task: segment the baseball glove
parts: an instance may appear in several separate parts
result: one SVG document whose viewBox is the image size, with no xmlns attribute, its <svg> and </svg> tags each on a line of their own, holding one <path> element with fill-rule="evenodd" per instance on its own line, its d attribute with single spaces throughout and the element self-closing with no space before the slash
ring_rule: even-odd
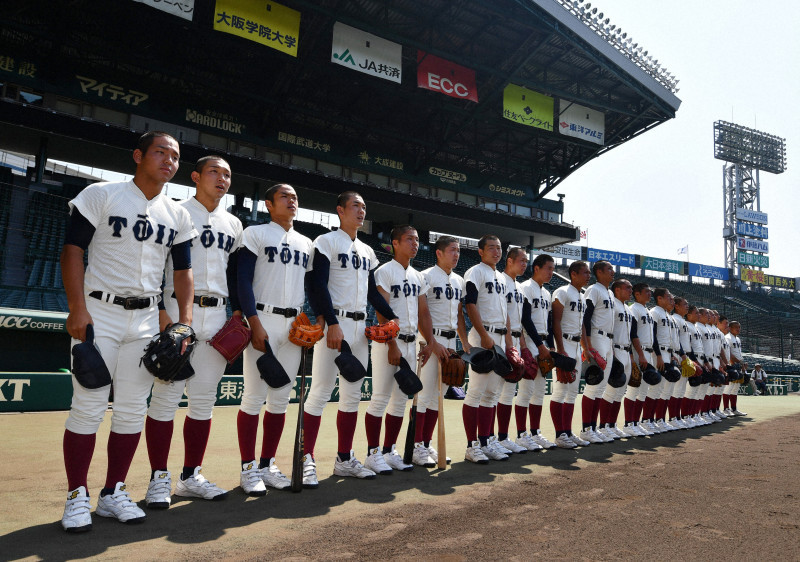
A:
<svg viewBox="0 0 800 562">
<path fill-rule="evenodd" d="M 399 326 L 393 322 L 386 322 L 386 323 L 365 327 L 365 334 L 367 338 L 375 342 L 382 343 L 387 343 L 396 337 L 399 332 Z"/>
<path fill-rule="evenodd" d="M 323 328 L 316 324 L 312 324 L 304 312 L 298 315 L 292 323 L 289 333 L 288 338 L 290 342 L 301 347 L 311 347 L 323 337 Z"/>
<path fill-rule="evenodd" d="M 642 379 L 642 375 L 641 370 L 639 364 L 635 361 L 633 361 L 632 364 L 631 376 L 628 385 L 632 387 L 636 388 L 640 387 Z"/>
<path fill-rule="evenodd" d="M 525 371 L 523 375 L 523 378 L 531 380 L 534 380 L 538 373 L 538 363 L 528 348 L 524 348 L 520 353 L 521 357 L 524 362 Z"/>
<path fill-rule="evenodd" d="M 565 384 L 569 384 L 575 381 L 576 375 L 576 371 L 568 371 L 560 368 L 556 368 L 556 380 L 561 383 Z"/>
<path fill-rule="evenodd" d="M 695 372 L 695 368 L 693 362 L 688 357 L 684 357 L 684 358 L 681 362 L 681 373 L 683 377 L 689 377 L 694 376 Z"/>
<path fill-rule="evenodd" d="M 194 330 L 188 325 L 180 323 L 172 323 L 161 332 L 153 337 L 144 350 L 144 354 L 140 361 L 140 367 L 143 363 L 147 370 L 156 377 L 167 382 L 184 380 L 192 376 L 194 372 L 189 361 L 197 340 Z M 181 352 L 184 341 L 189 341 L 186 349 L 182 354 Z"/>
<path fill-rule="evenodd" d="M 539 368 L 543 375 L 547 375 L 555 366 L 555 361 L 551 354 L 550 358 L 545 358 L 539 357 L 538 362 Z"/>
<path fill-rule="evenodd" d="M 506 351 L 506 356 L 512 367 L 512 371 L 504 377 L 507 382 L 517 382 L 522 379 L 525 373 L 525 364 L 517 348 L 511 346 Z"/>
<path fill-rule="evenodd" d="M 251 331 L 248 326 L 246 320 L 240 315 L 232 315 L 225 323 L 222 327 L 207 343 L 213 347 L 225 358 L 228 364 L 232 364 L 244 350 L 251 340 Z"/>
<path fill-rule="evenodd" d="M 600 369 L 604 371 L 606 369 L 607 363 L 605 359 L 593 348 L 588 348 L 588 352 L 591 357 Z M 589 359 L 587 356 L 587 360 Z"/>
<path fill-rule="evenodd" d="M 441 367 L 442 377 L 442 383 L 451 386 L 459 387 L 463 385 L 465 379 L 466 369 L 466 363 L 454 349 L 448 349 L 448 358 L 443 362 Z"/>
</svg>

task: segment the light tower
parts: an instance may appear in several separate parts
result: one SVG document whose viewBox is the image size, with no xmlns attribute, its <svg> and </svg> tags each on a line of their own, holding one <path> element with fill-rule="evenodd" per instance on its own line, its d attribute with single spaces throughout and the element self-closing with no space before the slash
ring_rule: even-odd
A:
<svg viewBox="0 0 800 562">
<path fill-rule="evenodd" d="M 718 120 L 714 125 L 714 157 L 726 162 L 723 166 L 723 234 L 725 266 L 734 273 L 733 279 L 740 279 L 740 267 L 769 268 L 767 213 L 761 211 L 759 171 L 777 174 L 784 173 L 786 165 L 785 139 L 739 125 Z"/>
</svg>

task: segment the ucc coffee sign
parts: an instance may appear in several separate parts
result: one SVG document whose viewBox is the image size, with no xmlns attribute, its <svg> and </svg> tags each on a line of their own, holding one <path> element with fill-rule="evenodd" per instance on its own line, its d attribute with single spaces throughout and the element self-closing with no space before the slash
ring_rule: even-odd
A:
<svg viewBox="0 0 800 562">
<path fill-rule="evenodd" d="M 478 102 L 478 96 L 476 82 L 475 71 L 425 52 L 418 50 L 418 67 L 417 71 L 418 87 L 442 93 L 451 97 Z"/>
</svg>

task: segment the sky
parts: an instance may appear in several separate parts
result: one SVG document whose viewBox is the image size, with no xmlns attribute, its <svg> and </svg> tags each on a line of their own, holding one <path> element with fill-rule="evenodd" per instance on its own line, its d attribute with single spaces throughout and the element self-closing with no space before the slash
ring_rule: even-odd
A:
<svg viewBox="0 0 800 562">
<path fill-rule="evenodd" d="M 770 273 L 788 277 L 800 276 L 795 243 L 800 230 L 795 223 L 800 205 L 800 112 L 796 109 L 800 96 L 800 34 L 796 33 L 800 14 L 800 2 L 772 0 L 692 0 L 655 1 L 651 0 L 595 0 L 591 3 L 680 79 L 678 97 L 682 102 L 675 118 L 588 163 L 561 183 L 556 191 L 566 194 L 564 220 L 588 230 L 588 246 L 686 261 L 677 249 L 689 245 L 689 262 L 724 266 L 722 162 L 713 157 L 713 122 L 724 120 L 786 138 L 787 170 L 781 175 L 761 173 L 761 211 L 768 213 Z"/>
</svg>

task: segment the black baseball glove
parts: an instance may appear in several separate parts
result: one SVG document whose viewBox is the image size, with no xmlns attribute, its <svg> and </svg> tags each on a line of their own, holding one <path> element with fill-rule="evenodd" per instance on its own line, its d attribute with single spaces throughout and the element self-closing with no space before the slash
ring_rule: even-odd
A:
<svg viewBox="0 0 800 562">
<path fill-rule="evenodd" d="M 194 331 L 189 325 L 178 323 L 173 323 L 154 336 L 148 344 L 140 361 L 140 365 L 144 364 L 148 371 L 156 377 L 167 382 L 186 380 L 195 373 L 189 361 L 197 339 Z M 184 343 L 188 340 L 185 351 L 181 353 Z"/>
</svg>

